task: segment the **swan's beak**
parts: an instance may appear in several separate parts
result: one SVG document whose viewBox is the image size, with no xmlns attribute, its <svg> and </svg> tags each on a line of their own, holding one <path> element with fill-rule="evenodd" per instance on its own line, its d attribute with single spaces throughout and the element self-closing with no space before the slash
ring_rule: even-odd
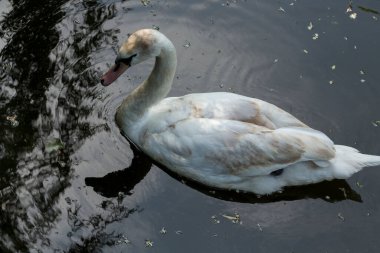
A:
<svg viewBox="0 0 380 253">
<path fill-rule="evenodd" d="M 113 82 L 129 68 L 129 65 L 128 65 L 121 62 L 112 66 L 101 78 L 101 83 L 103 86 L 107 86 L 109 85 Z"/>
</svg>

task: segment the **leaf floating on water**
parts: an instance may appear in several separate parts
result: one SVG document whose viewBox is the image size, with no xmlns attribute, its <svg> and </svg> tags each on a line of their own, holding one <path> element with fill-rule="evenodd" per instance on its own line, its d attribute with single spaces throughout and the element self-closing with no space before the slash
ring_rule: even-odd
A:
<svg viewBox="0 0 380 253">
<path fill-rule="evenodd" d="M 332 65 L 331 68 L 333 70 L 337 69 L 336 68 L 336 65 Z"/>
<path fill-rule="evenodd" d="M 366 73 L 362 70 L 361 69 L 359 73 L 362 75 L 364 75 Z"/>
<path fill-rule="evenodd" d="M 154 242 L 150 240 L 145 240 L 145 246 L 148 247 L 153 247 Z"/>
<path fill-rule="evenodd" d="M 276 59 L 275 58 L 274 63 L 277 63 L 278 61 L 278 59 Z"/>
<path fill-rule="evenodd" d="M 356 184 L 359 188 L 363 188 L 365 186 L 358 181 L 356 183 Z"/>
<path fill-rule="evenodd" d="M 128 244 L 130 244 L 131 243 L 129 239 L 125 236 L 123 234 L 122 239 L 123 237 L 123 243 Z"/>
<path fill-rule="evenodd" d="M 337 216 L 343 221 L 345 221 L 345 220 L 344 216 L 340 213 L 339 212 Z"/>
<path fill-rule="evenodd" d="M 357 17 L 357 13 L 352 13 L 348 16 L 352 19 L 356 19 Z"/>
<path fill-rule="evenodd" d="M 152 28 L 158 31 L 159 31 L 160 28 L 158 27 L 160 26 L 152 25 Z"/>
<path fill-rule="evenodd" d="M 330 85 L 334 84 L 334 82 L 335 81 L 331 80 L 329 82 Z"/>
<path fill-rule="evenodd" d="M 308 54 L 308 50 L 304 49 L 303 52 L 306 54 Z"/>
<path fill-rule="evenodd" d="M 283 13 L 287 12 L 281 7 L 279 7 L 278 11 L 285 12 Z"/>
<path fill-rule="evenodd" d="M 122 235 L 122 239 L 117 241 L 116 240 L 116 244 L 122 244 L 123 243 L 128 245 L 131 244 L 130 240 L 124 235 Z"/>
<path fill-rule="evenodd" d="M 159 233 L 162 234 L 166 234 L 167 233 L 167 229 L 166 231 L 165 227 L 162 227 L 162 228 Z"/>
<path fill-rule="evenodd" d="M 315 33 L 312 38 L 314 40 L 318 39 L 319 38 L 319 34 L 317 33 Z"/>
<path fill-rule="evenodd" d="M 141 0 L 141 2 L 144 6 L 148 6 L 150 4 L 150 0 Z"/>
<path fill-rule="evenodd" d="M 380 126 L 380 120 L 374 120 L 376 121 L 372 121 L 373 126 L 378 127 Z"/>
<path fill-rule="evenodd" d="M 218 220 L 216 215 L 212 215 L 214 216 L 211 216 L 211 218 L 214 224 L 219 224 L 220 222 L 220 220 Z"/>
<path fill-rule="evenodd" d="M 241 225 L 240 215 L 236 213 L 234 214 L 236 215 L 232 216 L 224 214 L 221 216 L 229 220 L 233 223 L 236 224 L 240 223 Z"/>
<path fill-rule="evenodd" d="M 308 30 L 312 30 L 313 29 L 313 25 L 311 21 L 307 27 Z"/>
<path fill-rule="evenodd" d="M 192 45 L 191 44 L 190 42 L 186 40 L 184 45 L 183 46 L 183 47 L 188 48 Z"/>
<path fill-rule="evenodd" d="M 365 79 L 361 79 L 360 81 L 361 83 L 365 83 L 367 81 Z"/>
<path fill-rule="evenodd" d="M 262 232 L 263 231 L 262 227 L 260 223 L 257 223 L 258 229 Z"/>
</svg>

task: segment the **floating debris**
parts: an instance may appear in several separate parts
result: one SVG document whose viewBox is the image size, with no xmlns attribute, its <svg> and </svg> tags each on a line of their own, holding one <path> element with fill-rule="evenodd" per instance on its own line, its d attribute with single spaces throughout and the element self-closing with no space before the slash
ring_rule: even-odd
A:
<svg viewBox="0 0 380 253">
<path fill-rule="evenodd" d="M 309 22 L 309 25 L 307 27 L 308 30 L 312 30 L 313 29 L 313 25 L 312 22 Z"/>
<path fill-rule="evenodd" d="M 359 72 L 361 75 L 365 75 L 365 72 L 363 70 L 359 70 L 361 71 Z"/>
<path fill-rule="evenodd" d="M 330 200 L 332 198 L 328 195 L 326 195 L 325 198 L 326 200 Z"/>
<path fill-rule="evenodd" d="M 352 13 L 348 16 L 352 19 L 356 19 L 357 17 L 357 13 Z"/>
<path fill-rule="evenodd" d="M 285 12 L 283 13 L 287 12 L 281 7 L 279 7 L 278 11 Z"/>
<path fill-rule="evenodd" d="M 183 47 L 188 48 L 192 45 L 191 44 L 190 42 L 186 40 L 184 45 L 183 46 Z"/>
<path fill-rule="evenodd" d="M 365 79 L 361 79 L 360 81 L 361 83 L 365 83 L 367 81 Z"/>
<path fill-rule="evenodd" d="M 122 239 L 123 237 L 123 243 L 128 244 L 130 244 L 131 243 L 129 239 L 125 236 L 123 234 Z"/>
<path fill-rule="evenodd" d="M 334 84 L 334 80 L 330 80 L 329 83 L 330 85 Z"/>
<path fill-rule="evenodd" d="M 356 183 L 356 184 L 359 188 L 363 188 L 365 186 L 358 181 Z"/>
<path fill-rule="evenodd" d="M 17 127 L 19 125 L 19 121 L 17 119 L 17 115 L 11 115 L 13 116 L 8 116 L 7 115 L 6 120 L 9 121 L 12 127 Z"/>
<path fill-rule="evenodd" d="M 214 216 L 211 216 L 212 222 L 215 224 L 219 224 L 220 222 L 220 220 L 218 220 L 216 215 L 212 215 Z"/>
<path fill-rule="evenodd" d="M 380 120 L 374 120 L 376 121 L 372 121 L 373 126 L 378 127 L 380 126 Z"/>
<path fill-rule="evenodd" d="M 263 231 L 262 227 L 260 223 L 257 223 L 257 225 L 258 229 L 262 232 Z"/>
<path fill-rule="evenodd" d="M 152 28 L 158 31 L 159 31 L 160 28 L 158 27 L 160 26 L 152 25 Z"/>
<path fill-rule="evenodd" d="M 345 221 L 345 219 L 343 215 L 341 214 L 343 213 L 338 213 L 337 217 L 338 216 L 342 221 Z"/>
<path fill-rule="evenodd" d="M 128 245 L 132 243 L 131 242 L 125 235 L 122 235 L 122 240 L 120 240 L 116 241 L 116 244 L 122 244 L 123 243 Z"/>
<path fill-rule="evenodd" d="M 319 38 L 319 34 L 317 33 L 315 33 L 312 38 L 313 40 L 317 40 Z"/>
<path fill-rule="evenodd" d="M 148 247 L 153 247 L 154 242 L 150 240 L 146 239 L 148 240 L 145 240 L 145 246 Z"/>
<path fill-rule="evenodd" d="M 177 230 L 175 233 L 178 235 L 180 235 L 184 233 L 180 230 Z"/>
<path fill-rule="evenodd" d="M 278 61 L 278 59 L 276 59 L 275 58 L 274 63 L 277 63 Z"/>
<path fill-rule="evenodd" d="M 348 37 L 344 36 L 344 38 L 347 42 L 348 38 Z"/>
<path fill-rule="evenodd" d="M 162 234 L 166 234 L 167 232 L 168 231 L 164 228 L 166 227 L 162 227 L 159 233 Z"/>
<path fill-rule="evenodd" d="M 379 19 L 375 16 L 372 16 L 372 18 L 376 21 Z"/>
<path fill-rule="evenodd" d="M 336 65 L 332 65 L 331 68 L 333 70 L 337 69 L 336 68 Z"/>
<path fill-rule="evenodd" d="M 150 4 L 150 0 L 141 0 L 141 2 L 144 6 L 148 6 Z"/>
<path fill-rule="evenodd" d="M 236 213 L 234 214 L 236 215 L 232 216 L 224 214 L 221 216 L 229 220 L 233 223 L 236 224 L 240 224 L 238 223 L 242 224 L 241 220 L 240 219 L 240 215 Z"/>
<path fill-rule="evenodd" d="M 310 53 L 307 51 L 309 50 L 304 49 L 303 52 L 306 54 Z"/>
</svg>

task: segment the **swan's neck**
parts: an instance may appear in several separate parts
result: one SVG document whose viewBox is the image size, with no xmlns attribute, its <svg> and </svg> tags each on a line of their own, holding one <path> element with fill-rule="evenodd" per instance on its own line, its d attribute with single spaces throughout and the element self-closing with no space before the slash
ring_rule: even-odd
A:
<svg viewBox="0 0 380 253">
<path fill-rule="evenodd" d="M 148 109 L 163 99 L 170 91 L 175 73 L 177 63 L 176 52 L 174 46 L 166 37 L 163 41 L 160 41 L 161 47 L 161 51 L 160 55 L 156 57 L 154 67 L 148 78 L 143 82 L 126 98 L 118 109 L 116 116 L 116 122 L 118 126 L 124 129 L 140 119 Z"/>
</svg>

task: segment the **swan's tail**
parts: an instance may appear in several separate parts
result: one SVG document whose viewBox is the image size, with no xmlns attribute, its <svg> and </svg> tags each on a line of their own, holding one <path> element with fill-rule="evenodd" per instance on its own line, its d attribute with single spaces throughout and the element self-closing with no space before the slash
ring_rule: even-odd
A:
<svg viewBox="0 0 380 253">
<path fill-rule="evenodd" d="M 360 153 L 359 151 L 351 147 L 340 145 L 335 145 L 336 153 L 335 164 L 334 169 L 337 178 L 348 178 L 353 174 L 361 170 L 363 167 L 376 166 L 380 165 L 380 156 L 370 155 Z"/>
</svg>

